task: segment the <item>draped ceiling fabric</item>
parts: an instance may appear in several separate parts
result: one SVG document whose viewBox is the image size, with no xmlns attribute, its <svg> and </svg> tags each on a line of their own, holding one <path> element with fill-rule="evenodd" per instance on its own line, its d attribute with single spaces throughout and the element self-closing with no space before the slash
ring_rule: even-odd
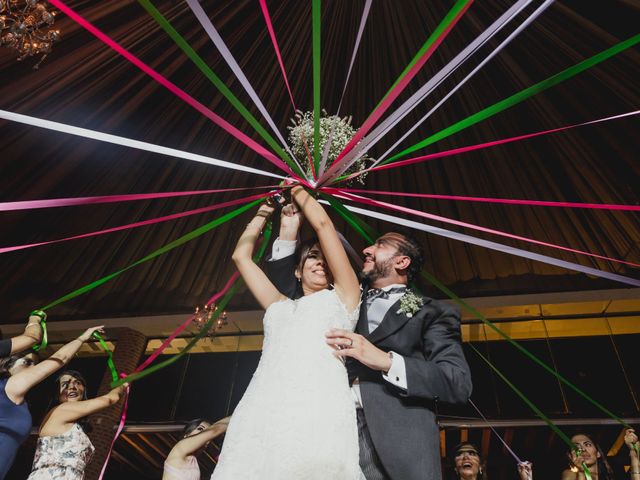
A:
<svg viewBox="0 0 640 480">
<path fill-rule="evenodd" d="M 149 78 L 62 14 L 55 21 L 63 37 L 38 70 L 33 70 L 34 58 L 17 63 L 12 52 L 0 48 L 0 108 L 7 110 L 141 140 L 276 172 L 275 168 Z M 364 188 L 441 194 L 639 205 L 638 118 L 632 117 L 485 150 L 369 174 Z M 272 179 L 129 149 L 0 120 L 0 201 L 270 185 Z M 574 0 L 555 3 L 403 143 L 405 147 L 473 113 L 638 33 L 640 6 L 631 1 L 588 2 Z M 153 226 L 0 255 L 2 322 L 20 322 L 29 311 L 128 264 L 223 213 L 213 212 Z M 247 214 L 50 312 L 52 318 L 78 318 L 183 312 L 201 303 L 224 284 L 232 270 L 229 259 L 234 243 L 249 218 Z M 537 96 L 422 151 L 429 153 L 585 121 L 639 109 L 640 53 L 637 46 Z M 638 213 L 464 203 L 448 201 L 376 197 L 420 210 L 640 264 L 640 223 Z M 359 127 L 452 5 L 450 1 L 375 1 L 373 5 L 341 110 Z M 428 247 L 427 268 L 462 297 L 625 287 L 555 267 L 421 233 L 415 235 Z M 261 140 L 136 1 L 76 1 L 68 4 L 141 59 L 263 145 Z M 1 246 L 45 241 L 201 207 L 247 195 L 239 192 L 185 198 L 1 213 Z M 218 1 L 204 0 L 202 4 L 284 135 L 293 111 L 257 0 Z M 322 2 L 322 107 L 333 114 L 340 99 L 364 1 L 326 0 Z M 270 0 L 268 4 L 297 107 L 312 110 L 311 2 Z M 397 106 L 478 35 L 512 3 L 504 1 L 476 1 L 393 106 Z M 184 2 L 159 1 L 155 4 L 258 119 L 260 115 Z M 493 40 L 480 56 L 447 81 L 372 150 L 373 158 L 381 154 L 498 44 Z M 639 269 L 485 235 L 489 239 L 640 279 Z M 336 215 L 335 221 L 357 250 L 365 245 Z M 257 308 L 246 290 L 230 306 L 235 309 Z M 393 226 L 371 220 L 373 226 L 382 232 Z"/>
</svg>

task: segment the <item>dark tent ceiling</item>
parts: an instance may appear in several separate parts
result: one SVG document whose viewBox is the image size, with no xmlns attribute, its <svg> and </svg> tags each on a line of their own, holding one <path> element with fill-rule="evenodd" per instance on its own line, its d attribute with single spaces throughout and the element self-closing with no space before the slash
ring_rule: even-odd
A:
<svg viewBox="0 0 640 480">
<path fill-rule="evenodd" d="M 32 69 L 35 59 L 16 62 L 14 53 L 0 48 L 0 104 L 2 109 L 180 149 L 275 172 L 275 168 L 156 83 L 62 14 L 55 23 L 62 31 L 62 40 L 37 71 Z M 364 188 L 441 194 L 638 205 L 638 119 L 633 117 L 370 175 Z M 270 179 L 6 122 L 0 120 L 0 201 L 270 185 Z M 593 2 L 575 1 L 556 2 L 406 140 L 405 147 L 514 93 L 636 34 L 640 19 L 638 3 L 627 1 Z M 213 212 L 153 226 L 0 255 L 2 322 L 19 322 L 27 312 L 128 264 L 222 214 Z M 225 282 L 231 271 L 229 257 L 246 215 L 55 309 L 56 318 L 79 318 L 180 312 L 204 301 Z M 490 119 L 441 141 L 424 152 L 433 152 L 586 121 L 638 109 L 639 49 L 633 48 Z M 456 219 L 640 264 L 640 224 L 636 213 L 492 205 L 393 197 L 382 199 Z M 342 108 L 359 127 L 452 5 L 450 1 L 383 1 L 374 2 Z M 623 287 L 622 285 L 422 233 L 417 237 L 428 246 L 428 269 L 461 296 L 474 296 Z M 70 1 L 71 6 L 130 51 L 258 142 L 260 138 L 135 1 Z M 235 193 L 160 200 L 3 213 L 0 247 L 37 242 L 103 229 L 241 197 Z M 258 4 L 244 0 L 231 2 L 209 1 L 201 2 L 283 133 L 293 111 Z M 322 107 L 331 113 L 337 109 L 364 1 L 325 0 L 322 4 Z M 302 110 L 312 109 L 311 2 L 268 1 L 295 100 Z M 512 2 L 486 1 L 474 4 L 393 106 L 404 100 L 495 20 Z M 156 6 L 255 115 L 260 116 L 184 2 L 157 1 Z M 374 158 L 383 152 L 497 45 L 498 39 L 481 50 L 478 57 L 442 85 L 370 152 Z M 605 261 L 484 235 L 488 239 L 639 279 L 639 270 Z M 234 300 L 233 309 L 256 308 L 247 293 Z M 336 221 L 357 250 L 364 245 L 336 216 Z M 372 223 L 379 231 L 392 228 L 389 224 Z"/>
</svg>

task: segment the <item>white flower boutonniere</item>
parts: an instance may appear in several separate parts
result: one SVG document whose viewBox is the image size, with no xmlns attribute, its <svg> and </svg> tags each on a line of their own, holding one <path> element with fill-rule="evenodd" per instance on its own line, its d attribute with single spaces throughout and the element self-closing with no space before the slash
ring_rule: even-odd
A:
<svg viewBox="0 0 640 480">
<path fill-rule="evenodd" d="M 424 304 L 424 300 L 419 296 L 415 294 L 411 289 L 407 289 L 405 293 L 400 300 L 400 309 L 395 313 L 404 313 L 410 318 L 421 309 Z"/>
</svg>

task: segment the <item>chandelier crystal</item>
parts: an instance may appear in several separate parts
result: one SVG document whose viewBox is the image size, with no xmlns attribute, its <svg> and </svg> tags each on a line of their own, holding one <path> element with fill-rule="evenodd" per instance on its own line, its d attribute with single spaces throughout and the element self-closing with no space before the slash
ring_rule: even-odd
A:
<svg viewBox="0 0 640 480">
<path fill-rule="evenodd" d="M 60 31 L 51 28 L 55 20 L 55 12 L 48 9 L 46 5 L 35 0 L 0 0 L 0 45 L 15 50 L 18 54 L 17 60 L 21 61 L 28 57 L 38 55 L 43 55 L 34 68 L 38 68 L 40 64 L 52 50 L 52 45 L 60 39 Z"/>
</svg>

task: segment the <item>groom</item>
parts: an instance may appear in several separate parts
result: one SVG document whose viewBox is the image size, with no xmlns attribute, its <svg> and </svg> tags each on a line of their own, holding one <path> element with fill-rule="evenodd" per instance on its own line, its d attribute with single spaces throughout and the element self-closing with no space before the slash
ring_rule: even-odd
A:
<svg viewBox="0 0 640 480">
<path fill-rule="evenodd" d="M 411 238 L 403 234 L 390 232 L 377 239 L 375 243 L 364 250 L 364 264 L 362 269 L 363 295 L 360 316 L 355 332 L 335 329 L 326 333 L 326 342 L 337 349 L 335 354 L 345 358 L 357 410 L 360 450 L 360 465 L 367 480 L 441 480 L 438 428 L 434 417 L 438 402 L 466 404 L 472 389 L 469 368 L 462 351 L 459 312 L 449 305 L 432 299 L 411 294 L 407 286 L 421 270 L 423 258 L 420 246 Z M 274 243 L 271 259 L 266 263 L 266 271 L 272 281 L 282 293 L 292 298 L 301 296 L 294 278 L 296 238 L 302 219 L 293 204 L 282 209 L 280 235 Z"/>
</svg>

